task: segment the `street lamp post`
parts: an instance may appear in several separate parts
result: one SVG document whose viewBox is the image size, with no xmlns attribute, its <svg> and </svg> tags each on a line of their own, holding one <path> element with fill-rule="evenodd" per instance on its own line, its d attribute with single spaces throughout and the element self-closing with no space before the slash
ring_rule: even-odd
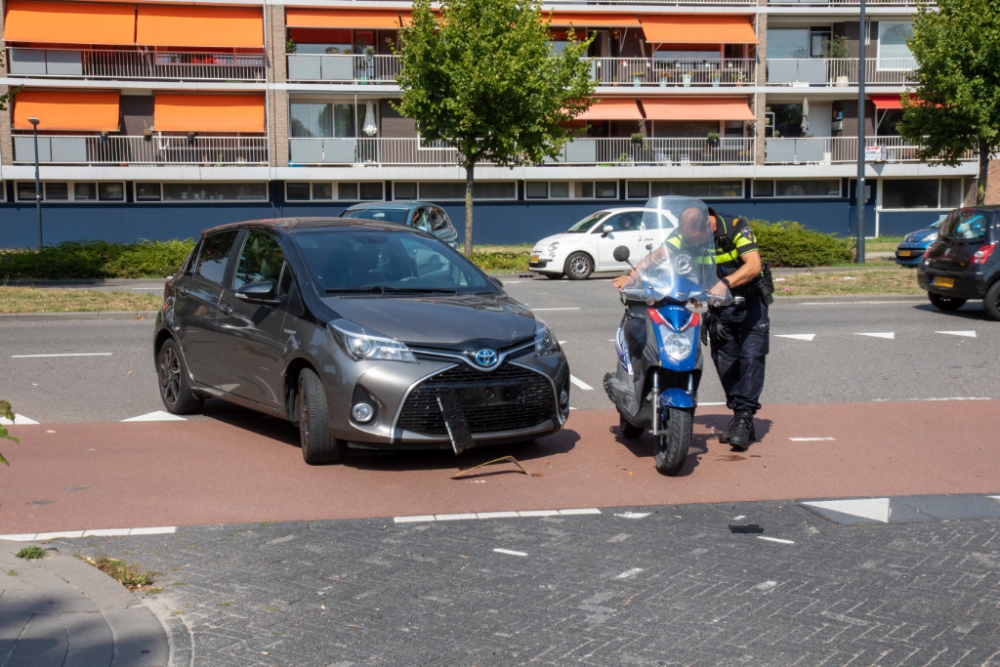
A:
<svg viewBox="0 0 1000 667">
<path fill-rule="evenodd" d="M 43 233 L 41 203 L 41 191 L 39 171 L 39 164 L 38 141 L 37 128 L 40 122 L 37 117 L 30 117 L 28 120 L 33 127 L 34 146 L 36 206 L 38 234 L 38 246 L 40 251 L 43 246 Z"/>
<path fill-rule="evenodd" d="M 865 22 L 865 0 L 860 0 L 859 59 L 858 131 L 858 140 L 856 202 L 856 263 L 864 265 L 865 259 L 865 92 L 866 66 L 866 48 L 867 36 Z"/>
</svg>

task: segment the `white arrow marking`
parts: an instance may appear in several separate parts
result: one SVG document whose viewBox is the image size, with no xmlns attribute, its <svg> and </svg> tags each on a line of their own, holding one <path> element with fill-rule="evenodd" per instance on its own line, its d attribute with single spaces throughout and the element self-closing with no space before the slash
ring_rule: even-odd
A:
<svg viewBox="0 0 1000 667">
<path fill-rule="evenodd" d="M 122 420 L 122 422 L 145 422 L 168 421 L 186 421 L 185 418 L 162 411 L 156 411 L 154 412 L 139 416 Z"/>
<path fill-rule="evenodd" d="M 1000 496 L 988 496 L 991 498 L 1000 501 Z"/>
<path fill-rule="evenodd" d="M 972 330 L 968 331 L 935 331 L 935 333 L 968 337 L 977 337 L 976 331 Z"/>
<path fill-rule="evenodd" d="M 27 417 L 16 413 L 13 422 L 5 418 L 0 417 L 0 425 L 10 426 L 11 425 L 37 425 L 40 423 Z"/>
<path fill-rule="evenodd" d="M 881 333 L 861 333 L 855 334 L 864 336 L 894 340 L 894 332 L 885 332 Z"/>
<path fill-rule="evenodd" d="M 569 341 L 562 340 L 557 342 L 561 345 L 567 344 L 566 343 Z"/>
<path fill-rule="evenodd" d="M 890 502 L 888 498 L 875 498 L 871 499 L 859 499 L 830 501 L 806 502 L 802 504 L 845 514 L 865 518 L 884 523 L 888 523 L 890 515 Z"/>
<path fill-rule="evenodd" d="M 583 390 L 593 390 L 593 388 L 584 382 L 572 375 L 570 377 L 571 382 L 578 387 Z"/>
<path fill-rule="evenodd" d="M 812 342 L 816 334 L 791 334 L 789 335 L 776 335 L 776 337 L 790 338 L 791 339 L 807 341 Z"/>
</svg>

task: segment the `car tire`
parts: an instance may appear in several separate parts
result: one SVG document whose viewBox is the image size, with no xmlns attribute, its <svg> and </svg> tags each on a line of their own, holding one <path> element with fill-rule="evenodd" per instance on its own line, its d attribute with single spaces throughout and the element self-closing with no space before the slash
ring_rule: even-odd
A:
<svg viewBox="0 0 1000 667">
<path fill-rule="evenodd" d="M 299 378 L 296 411 L 298 421 L 303 459 L 311 466 L 338 462 L 343 453 L 344 445 L 332 435 L 330 428 L 329 411 L 322 382 L 313 370 L 307 368 L 300 371 Z"/>
<path fill-rule="evenodd" d="M 995 321 L 1000 321 L 1000 279 L 992 284 L 985 294 L 983 305 L 986 313 L 989 318 Z"/>
<path fill-rule="evenodd" d="M 959 309 L 965 304 L 967 300 L 954 297 L 945 296 L 931 292 L 929 292 L 928 297 L 931 304 L 937 308 L 944 311 L 954 311 Z"/>
<path fill-rule="evenodd" d="M 178 344 L 173 338 L 169 338 L 162 345 L 157 355 L 157 369 L 158 381 L 161 399 L 168 412 L 177 415 L 186 415 L 200 412 L 204 403 L 204 398 L 196 394 L 190 387 L 187 370 L 179 350 Z"/>
<path fill-rule="evenodd" d="M 570 280 L 584 280 L 590 277 L 594 269 L 594 262 L 591 256 L 584 252 L 577 252 L 570 255 L 565 262 L 565 273 Z"/>
<path fill-rule="evenodd" d="M 543 274 L 546 278 L 554 280 L 558 280 L 562 278 L 564 274 L 558 274 L 547 273 Z"/>
</svg>

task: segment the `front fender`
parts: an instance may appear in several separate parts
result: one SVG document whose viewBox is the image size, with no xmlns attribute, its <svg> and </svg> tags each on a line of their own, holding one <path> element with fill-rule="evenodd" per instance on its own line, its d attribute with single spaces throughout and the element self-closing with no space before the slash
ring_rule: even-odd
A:
<svg viewBox="0 0 1000 667">
<path fill-rule="evenodd" d="M 671 388 L 664 391 L 660 394 L 660 402 L 662 407 L 669 407 L 687 409 L 694 409 L 696 405 L 690 394 L 685 390 L 678 388 Z"/>
</svg>

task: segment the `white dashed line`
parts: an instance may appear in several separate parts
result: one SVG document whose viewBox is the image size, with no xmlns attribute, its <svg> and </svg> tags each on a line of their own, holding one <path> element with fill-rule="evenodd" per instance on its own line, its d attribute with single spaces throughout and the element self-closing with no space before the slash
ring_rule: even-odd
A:
<svg viewBox="0 0 1000 667">
<path fill-rule="evenodd" d="M 519 511 L 518 514 L 521 517 L 529 518 L 557 516 L 559 515 L 559 510 L 534 510 L 532 511 Z"/>
<path fill-rule="evenodd" d="M 450 521 L 463 520 L 478 519 L 477 515 L 474 513 L 467 513 L 463 514 L 440 514 L 434 516 L 437 521 Z"/>
<path fill-rule="evenodd" d="M 528 556 L 528 554 L 524 552 L 515 551 L 499 548 L 492 550 L 497 553 L 515 556 L 524 557 Z"/>
<path fill-rule="evenodd" d="M 394 523 L 405 523 L 428 522 L 432 522 L 436 520 L 434 515 L 420 515 L 416 516 L 394 517 Z"/>
<path fill-rule="evenodd" d="M 763 540 L 783 544 L 794 544 L 794 541 L 777 538 L 762 536 L 757 536 L 757 538 Z"/>
<path fill-rule="evenodd" d="M 925 402 L 948 401 L 974 401 L 995 400 L 989 397 L 932 397 L 930 398 L 889 399 L 872 399 L 871 402 Z"/>
<path fill-rule="evenodd" d="M 71 538 L 109 536 L 128 536 L 170 534 L 176 533 L 176 526 L 164 526 L 160 527 L 127 528 L 119 529 L 98 529 L 22 534 L 0 535 L 0 540 L 23 541 L 37 541 L 61 538 Z"/>
<path fill-rule="evenodd" d="M 726 405 L 726 402 L 703 402 L 698 404 L 701 406 L 722 406 Z"/>
<path fill-rule="evenodd" d="M 16 355 L 12 355 L 12 359 L 39 358 L 50 358 L 73 357 L 107 356 L 112 356 L 112 352 L 99 352 L 97 353 L 71 353 L 49 354 L 38 354 Z"/>
<path fill-rule="evenodd" d="M 644 570 L 641 568 L 633 568 L 613 577 L 618 580 L 625 580 L 633 577 Z"/>
<path fill-rule="evenodd" d="M 894 332 L 881 332 L 879 333 L 858 333 L 855 335 L 860 335 L 862 336 L 894 340 Z"/>
<path fill-rule="evenodd" d="M 835 441 L 835 437 L 790 437 L 789 440 L 793 442 L 802 442 L 825 441 Z"/>
<path fill-rule="evenodd" d="M 966 330 L 961 331 L 935 331 L 934 333 L 942 334 L 959 336 L 964 337 L 977 337 L 976 331 Z"/>
<path fill-rule="evenodd" d="M 628 519 L 642 519 L 647 517 L 652 513 L 645 513 L 627 512 L 625 513 L 615 514 L 616 517 Z"/>
<path fill-rule="evenodd" d="M 514 511 L 501 511 L 497 512 L 493 512 L 477 513 L 476 517 L 483 520 L 488 519 L 513 518 L 518 518 L 518 513 Z"/>
<path fill-rule="evenodd" d="M 502 511 L 490 512 L 466 513 L 427 515 L 402 516 L 393 518 L 394 523 L 414 523 L 444 521 L 479 520 L 514 518 L 540 518 L 558 516 L 601 515 L 600 509 L 594 508 L 568 508 L 570 509 L 552 510 Z"/>
<path fill-rule="evenodd" d="M 578 387 L 583 390 L 593 390 L 593 387 L 592 387 L 581 380 L 572 375 L 570 377 L 571 382 Z"/>
</svg>

